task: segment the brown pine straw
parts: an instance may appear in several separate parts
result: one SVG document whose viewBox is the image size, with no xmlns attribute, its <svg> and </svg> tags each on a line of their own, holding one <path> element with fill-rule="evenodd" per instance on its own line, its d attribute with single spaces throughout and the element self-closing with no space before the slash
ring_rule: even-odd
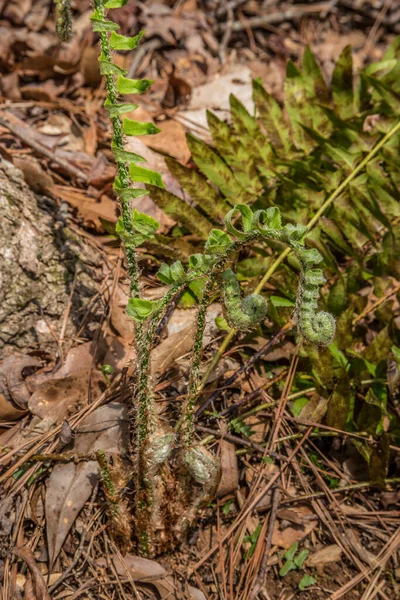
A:
<svg viewBox="0 0 400 600">
<path fill-rule="evenodd" d="M 391 537 L 390 539 L 377 556 L 377 561 L 375 565 L 371 567 L 364 567 L 361 573 L 360 573 L 344 585 L 331 596 L 331 600 L 338 600 L 343 597 L 352 589 L 361 582 L 364 578 L 368 577 L 374 573 L 375 570 L 381 573 L 387 563 L 391 557 L 400 547 L 400 526 Z M 369 585 L 375 585 L 374 577 Z"/>
</svg>

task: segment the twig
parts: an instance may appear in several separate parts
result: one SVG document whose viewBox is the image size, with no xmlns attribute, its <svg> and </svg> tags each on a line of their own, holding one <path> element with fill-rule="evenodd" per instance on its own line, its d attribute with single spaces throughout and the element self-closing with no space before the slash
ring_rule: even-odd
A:
<svg viewBox="0 0 400 600">
<path fill-rule="evenodd" d="M 269 555 L 272 544 L 272 538 L 277 516 L 277 511 L 279 506 L 281 493 L 279 487 L 275 487 L 272 493 L 272 499 L 271 510 L 269 518 L 267 534 L 265 540 L 265 546 L 259 570 L 255 584 L 250 596 L 250 600 L 255 600 L 262 588 L 266 574 Z"/>
<path fill-rule="evenodd" d="M 30 129 L 12 114 L 5 111 L 0 114 L 0 124 L 6 128 L 41 155 L 45 156 L 57 164 L 69 173 L 73 177 L 85 183 L 88 181 L 87 175 L 82 171 L 74 166 L 69 162 L 56 156 L 50 149 L 33 139 Z"/>
<path fill-rule="evenodd" d="M 217 430 L 216 430 L 198 425 L 197 424 L 196 429 L 205 433 L 207 433 L 217 438 L 224 439 L 236 445 L 237 444 L 254 449 L 263 454 L 265 453 L 265 447 L 249 440 L 245 440 L 237 436 L 227 433 L 223 433 Z M 281 460 L 288 461 L 287 457 L 281 454 L 274 452 L 267 452 L 271 457 L 277 460 Z"/>
<path fill-rule="evenodd" d="M 254 497 L 242 511 L 242 512 L 224 535 L 221 541 L 223 544 L 243 522 L 254 509 L 267 492 L 274 486 L 284 471 L 293 460 L 308 437 L 311 432 L 311 427 L 304 435 L 303 439 L 298 444 L 288 457 L 287 462 L 282 466 L 280 470 L 274 474 L 265 486 L 261 489 L 259 493 L 254 495 Z M 195 564 L 191 572 L 194 572 L 219 549 L 219 543 L 213 545 L 209 551 Z"/>
<path fill-rule="evenodd" d="M 327 2 L 321 4 L 309 5 L 305 4 L 279 11 L 272 12 L 268 14 L 265 14 L 247 19 L 247 25 L 253 28 L 262 27 L 265 25 L 298 19 L 307 14 L 319 13 L 323 11 L 328 11 L 331 7 L 331 2 Z M 242 31 L 245 27 L 244 23 L 240 21 L 235 21 L 231 29 L 235 32 Z M 218 24 L 215 29 L 217 33 L 222 33 L 224 25 Z"/>
<path fill-rule="evenodd" d="M 258 352 L 253 355 L 247 363 L 243 365 L 231 376 L 224 382 L 224 386 L 220 388 L 205 401 L 196 411 L 196 416 L 201 415 L 208 407 L 208 406 L 218 398 L 223 389 L 230 385 L 241 375 L 253 366 L 263 355 L 267 353 L 270 349 L 292 325 L 290 322 L 284 325 L 279 332 L 268 341 Z"/>
<path fill-rule="evenodd" d="M 220 44 L 219 53 L 220 62 L 223 64 L 226 58 L 226 52 L 232 33 L 233 28 L 234 18 L 233 10 L 229 3 L 225 0 L 225 7 L 227 15 L 227 19 L 225 23 L 225 30 Z"/>
</svg>

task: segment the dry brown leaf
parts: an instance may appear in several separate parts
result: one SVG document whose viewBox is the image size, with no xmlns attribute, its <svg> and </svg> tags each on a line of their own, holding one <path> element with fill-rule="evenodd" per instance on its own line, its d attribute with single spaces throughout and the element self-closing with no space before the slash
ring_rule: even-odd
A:
<svg viewBox="0 0 400 600">
<path fill-rule="evenodd" d="M 30 157 L 23 157 L 13 156 L 13 164 L 22 171 L 25 180 L 28 185 L 34 192 L 49 195 L 49 188 L 53 185 L 53 181 L 50 175 L 48 175 L 41 166 L 38 160 Z"/>
<path fill-rule="evenodd" d="M 361 542 L 358 533 L 354 532 L 356 531 L 350 527 L 345 529 L 345 537 L 347 542 L 362 561 L 372 567 L 376 565 L 377 561 L 377 557 L 365 548 L 364 547 Z"/>
<path fill-rule="evenodd" d="M 298 516 L 301 520 L 301 524 L 296 525 L 294 524 L 289 526 L 284 529 L 280 529 L 281 523 L 276 523 L 272 538 L 272 544 L 287 549 L 295 543 L 300 541 L 310 533 L 318 524 L 318 520 L 316 516 L 308 506 L 303 505 L 297 507 L 296 510 Z M 316 519 L 310 519 L 313 515 Z"/>
<path fill-rule="evenodd" d="M 8 399 L 15 403 L 16 406 L 26 411 L 31 393 L 24 377 L 24 373 L 27 369 L 40 367 L 42 363 L 39 359 L 27 355 L 13 354 L 0 363 L 0 392 Z"/>
<path fill-rule="evenodd" d="M 2 95 L 3 95 L 13 101 L 19 101 L 21 98 L 21 92 L 19 84 L 19 77 L 17 72 L 14 72 L 7 75 L 3 75 L 0 81 L 0 88 Z"/>
<path fill-rule="evenodd" d="M 4 395 L 0 393 L 0 422 L 12 421 L 16 421 L 26 414 L 26 411 L 16 408 L 11 402 L 6 399 Z"/>
<path fill-rule="evenodd" d="M 14 553 L 20 558 L 25 561 L 29 569 L 31 575 L 33 596 L 36 600 L 51 600 L 46 583 L 36 563 L 31 549 L 27 546 L 18 546 L 14 549 Z"/>
<path fill-rule="evenodd" d="M 311 567 L 323 565 L 341 561 L 342 550 L 339 545 L 333 544 L 321 549 L 315 552 L 308 557 L 306 562 L 307 566 Z"/>
<path fill-rule="evenodd" d="M 148 136 L 143 138 L 144 143 L 151 148 L 159 152 L 166 154 L 175 158 L 184 164 L 186 164 L 190 158 L 191 154 L 187 144 L 185 129 L 180 123 L 174 120 L 169 120 L 162 122 L 158 122 L 157 125 L 162 131 L 155 136 Z"/>
<path fill-rule="evenodd" d="M 49 191 L 56 196 L 64 200 L 73 207 L 78 209 L 85 225 L 96 228 L 99 231 L 104 231 L 100 221 L 100 217 L 106 221 L 115 223 L 117 219 L 117 205 L 115 201 L 103 194 L 98 202 L 95 198 L 90 198 L 87 193 L 75 188 L 57 185 L 52 185 Z"/>
<path fill-rule="evenodd" d="M 89 498 L 98 479 L 98 466 L 97 461 L 88 461 L 76 464 L 72 463 L 56 464 L 46 483 L 46 493 L 45 506 L 49 559 L 52 566 L 75 519 Z M 76 434 L 74 452 L 79 455 L 88 455 L 100 449 L 107 453 L 120 454 L 127 451 L 129 434 L 128 411 L 126 406 L 116 403 L 112 403 L 97 409 L 85 419 Z"/>
<path fill-rule="evenodd" d="M 216 496 L 220 498 L 237 491 L 239 481 L 239 477 L 238 464 L 235 446 L 225 440 L 221 440 L 221 455 L 220 459 L 221 469 L 221 477 Z"/>
<path fill-rule="evenodd" d="M 302 408 L 298 416 L 299 420 L 308 421 L 310 422 L 321 423 L 323 418 L 326 414 L 329 400 L 317 394 L 313 394 L 310 399 L 308 403 Z"/>
<path fill-rule="evenodd" d="M 91 116 L 89 122 L 89 127 L 84 129 L 83 133 L 83 137 L 85 150 L 90 156 L 95 156 L 97 147 L 97 130 L 95 120 Z"/>
<path fill-rule="evenodd" d="M 153 376 L 157 373 L 163 372 L 174 364 L 178 359 L 182 357 L 190 351 L 193 345 L 193 338 L 195 326 L 194 322 L 188 324 L 183 330 L 171 335 L 164 340 L 152 351 L 151 358 L 151 371 Z"/>
<path fill-rule="evenodd" d="M 160 564 L 155 561 L 127 554 L 123 558 L 122 562 L 119 557 L 114 555 L 111 557 L 115 568 L 119 576 L 124 580 L 128 579 L 128 574 L 137 585 L 141 583 L 154 586 L 160 596 L 160 600 L 206 600 L 204 595 L 200 590 L 188 585 L 184 596 L 174 583 L 174 580 Z M 97 560 L 97 564 L 102 567 L 107 567 L 107 559 L 101 558 Z"/>
<path fill-rule="evenodd" d="M 130 344 L 133 340 L 133 323 L 131 318 L 126 314 L 126 308 L 129 297 L 120 286 L 116 286 L 112 299 L 110 317 L 112 326 L 123 339 L 123 340 Z"/>
<path fill-rule="evenodd" d="M 92 389 L 94 394 L 96 393 L 96 384 L 100 382 L 100 377 L 98 373 L 92 373 L 90 368 L 77 374 L 60 379 L 56 378 L 42 383 L 32 395 L 29 400 L 28 407 L 31 413 L 46 421 L 47 426 L 61 423 L 61 421 L 87 404 L 88 400 L 89 383 L 92 385 Z"/>
</svg>

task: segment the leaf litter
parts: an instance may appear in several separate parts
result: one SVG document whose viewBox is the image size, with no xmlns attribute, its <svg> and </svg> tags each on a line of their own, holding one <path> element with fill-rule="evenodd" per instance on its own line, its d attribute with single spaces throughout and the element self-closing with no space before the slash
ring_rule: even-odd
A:
<svg viewBox="0 0 400 600">
<path fill-rule="evenodd" d="M 52 15 L 47 2 L 32 2 L 2 4 L 1 64 L 7 64 L 0 88 L 18 133 L 13 138 L 2 128 L 1 146 L 10 158 L 21 168 L 28 183 L 40 193 L 51 194 L 71 207 L 70 215 L 95 239 L 103 230 L 102 219 L 114 224 L 117 217 L 111 187 L 113 167 L 106 149 L 108 137 L 102 118 L 93 117 L 98 99 L 93 92 L 100 81 L 96 50 L 88 36 L 90 7 L 87 2 L 76 3 L 73 43 L 56 47 Z M 185 194 L 165 166 L 163 155 L 172 156 L 192 167 L 183 129 L 210 140 L 204 109 L 223 109 L 222 116 L 228 117 L 228 92 L 235 88 L 236 95 L 250 108 L 250 76 L 261 76 L 267 89 L 281 98 L 285 58 L 296 58 L 306 43 L 311 43 L 328 76 L 341 48 L 350 42 L 355 50 L 355 62 L 362 63 L 366 37 L 365 32 L 345 30 L 353 12 L 334 14 L 335 31 L 304 13 L 301 29 L 285 12 L 292 4 L 272 2 L 272 14 L 277 15 L 273 33 L 252 24 L 254 19 L 266 17 L 257 3 L 243 2 L 233 8 L 234 28 L 228 43 L 231 64 L 220 70 L 221 29 L 230 22 L 225 12 L 218 18 L 219 5 L 209 16 L 201 4 L 189 0 L 172 8 L 161 3 L 139 8 L 136 14 L 121 11 L 122 31 L 147 24 L 147 39 L 162 42 L 136 65 L 142 72 L 160 61 L 170 62 L 174 69 L 159 70 L 160 81 L 154 96 L 145 98 L 143 108 L 165 132 L 158 142 L 146 139 L 132 150 L 140 154 L 146 151 L 152 167 L 162 172 L 168 190 L 182 198 Z M 4 430 L 12 442 L 13 431 L 48 420 L 45 431 L 56 432 L 70 422 L 67 446 L 76 454 L 91 454 L 97 448 L 116 455 L 128 449 L 125 443 L 116 443 L 125 425 L 99 431 L 101 412 L 114 404 L 123 415 L 127 407 L 114 402 L 91 411 L 87 389 L 93 362 L 98 374 L 101 362 L 81 344 L 66 352 L 66 361 L 59 371 L 25 375 L 24 368 L 36 370 L 46 362 L 27 355 L 15 368 L 15 377 L 7 376 L 0 400 L 1 421 L 8 424 L 28 414 L 28 419 Z M 59 560 L 64 566 L 71 562 L 68 535 L 75 537 L 76 518 L 86 504 L 99 477 L 96 461 L 52 465 L 46 484 L 57 508 L 47 524 L 51 562 Z M 293 500 L 311 490 L 292 473 L 287 481 L 285 473 L 280 480 L 290 506 L 278 511 L 273 536 L 273 558 L 279 557 L 278 547 L 286 548 L 299 541 L 312 551 L 316 543 L 334 541 L 339 520 L 333 524 L 321 510 L 317 496 L 310 506 Z M 262 472 L 264 488 L 279 471 L 278 465 L 260 465 L 251 457 L 237 469 L 237 446 L 222 440 L 221 447 L 226 493 L 232 506 L 227 519 L 208 530 L 205 522 L 213 519 L 213 508 L 204 509 L 197 536 L 207 538 L 203 554 L 195 556 L 192 563 L 202 559 L 212 545 L 226 532 L 239 509 L 254 490 L 264 492 L 256 478 Z M 366 529 L 356 518 L 357 508 L 342 509 L 355 532 L 345 530 L 351 544 L 344 569 L 357 574 L 358 559 L 373 567 L 371 551 L 376 543 L 376 522 L 385 540 L 396 525 L 397 491 L 371 496 Z M 109 555 L 120 579 L 126 581 L 126 567 L 139 589 L 156 591 L 160 597 L 178 597 L 179 584 L 160 564 L 130 555 L 124 557 Z M 167 326 L 155 351 L 159 352 L 157 375 L 162 383 L 165 371 L 179 363 L 184 376 L 184 356 L 189 349 L 190 327 L 185 335 L 190 310 L 179 315 L 182 329 Z M 366 479 L 365 470 L 361 478 L 338 451 L 334 462 L 312 456 L 321 478 L 316 493 L 324 494 L 334 513 L 335 476 L 344 484 Z M 129 359 L 128 350 L 132 332 L 123 310 L 124 297 L 118 296 L 111 315 L 112 334 L 104 335 L 106 351 L 99 354 L 106 364 L 118 343 L 121 349 L 120 360 L 115 362 L 117 379 Z M 259 514 L 246 519 L 248 539 L 240 543 L 232 564 L 250 554 L 252 571 L 256 572 L 264 538 L 260 533 L 262 511 L 271 510 L 272 490 L 265 491 L 256 507 Z M 310 554 L 305 564 L 308 569 L 324 567 L 331 581 L 344 585 L 343 564 L 339 562 L 339 571 L 329 571 L 344 556 L 341 545 L 331 544 Z M 30 573 L 24 585 L 25 598 L 47 598 L 47 585 L 40 569 L 43 563 L 25 553 Z M 217 597 L 228 574 L 218 561 L 199 572 L 211 598 Z M 296 416 L 301 420 L 321 424 L 327 401 L 315 393 Z M 271 351 L 263 365 L 262 384 L 266 377 L 273 379 L 294 351 L 291 345 L 288 352 Z M 259 382 L 246 377 L 229 386 L 234 401 L 250 395 Z M 163 219 L 163 230 L 166 234 L 175 224 L 147 196 L 143 201 L 143 210 Z M 166 562 L 178 571 L 197 554 L 192 545 L 190 552 L 179 550 Z M 5 531 L 11 532 L 15 518 L 12 505 L 2 506 L 9 517 L 3 519 Z M 250 402 L 257 412 L 252 424 L 267 422 L 271 413 Z M 268 591 L 274 599 L 282 588 L 282 581 L 268 577 Z M 356 13 L 363 23 L 368 9 L 375 20 L 377 3 L 367 3 L 367 8 Z M 295 575 L 284 583 L 297 594 L 298 579 Z M 205 598 L 199 590 L 185 588 L 186 597 Z M 258 438 L 249 441 L 264 442 L 267 432 L 260 429 Z M 92 400 L 101 397 L 102 389 L 93 387 Z M 241 363 L 230 358 L 230 368 L 234 373 Z M 380 361 L 376 349 L 364 357 Z M 12 102 L 27 101 L 27 108 L 14 107 Z M 221 370 L 217 379 L 209 381 L 218 386 L 225 370 Z M 379 502 L 388 514 L 380 521 Z M 168 89 L 167 102 L 161 112 L 159 107 Z M 245 469 L 252 470 L 256 477 L 242 476 Z M 219 331 L 210 327 L 210 342 Z M 380 48 L 370 47 L 370 60 Z M 312 597 L 322 597 L 317 584 Z M 295 432 L 307 433 L 307 426 L 302 425 Z M 240 589 L 241 580 L 234 579 L 234 588 Z M 234 356 L 245 357 L 240 346 Z M 20 437 L 15 447 L 30 439 Z M 97 553 L 104 551 L 92 539 Z M 75 427 L 77 412 L 83 418 Z M 95 429 L 102 448 L 93 438 Z M 9 444 L 3 432 L 1 444 Z M 36 489 L 44 489 L 39 477 Z M 60 111 L 50 118 L 48 110 Z M 350 453 L 356 464 L 360 456 Z M 115 398 L 112 386 L 108 398 Z M 81 183 L 89 180 L 90 188 Z M 128 385 L 123 392 L 129 396 Z"/>
</svg>

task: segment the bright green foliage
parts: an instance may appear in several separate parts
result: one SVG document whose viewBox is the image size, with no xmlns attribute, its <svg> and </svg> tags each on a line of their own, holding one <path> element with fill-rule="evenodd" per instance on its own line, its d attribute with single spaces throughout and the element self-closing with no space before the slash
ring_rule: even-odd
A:
<svg viewBox="0 0 400 600">
<path fill-rule="evenodd" d="M 160 132 L 160 129 L 156 127 L 153 123 L 140 122 L 129 119 L 125 117 L 122 124 L 123 131 L 126 135 L 131 136 L 152 135 Z"/>
<path fill-rule="evenodd" d="M 121 75 L 117 79 L 116 83 L 117 91 L 121 94 L 139 94 L 145 92 L 151 85 L 154 82 L 146 79 L 140 80 L 129 79 Z"/>
<path fill-rule="evenodd" d="M 216 187 L 219 193 L 196 171 L 177 165 L 176 161 L 168 161 L 169 169 L 202 212 L 212 221 L 218 217 L 202 199 L 209 195 L 214 206 L 216 198 L 228 204 L 257 202 L 257 207 L 266 208 L 273 204 L 278 205 L 285 219 L 306 222 L 373 146 L 393 125 L 400 111 L 400 49 L 396 39 L 382 61 L 367 67 L 360 75 L 357 88 L 354 80 L 351 48 L 346 46 L 337 62 L 329 89 L 310 49 L 305 50 L 301 69 L 289 62 L 285 87 L 284 112 L 273 97 L 266 92 L 259 81 L 253 81 L 253 95 L 259 118 L 255 119 L 235 97 L 231 98 L 231 126 L 208 112 L 208 121 L 215 149 L 189 134 L 188 142 L 194 161 L 203 175 Z M 319 225 L 319 249 L 332 269 L 336 267 L 335 253 L 339 250 L 349 256 L 359 256 L 362 245 L 375 236 L 378 227 L 389 227 L 388 220 L 399 216 L 399 178 L 398 174 L 400 143 L 398 134 L 380 151 L 369 169 L 353 181 L 351 186 L 342 192 Z M 202 182 L 200 193 L 196 189 L 198 180 Z"/>
<path fill-rule="evenodd" d="M 137 298 L 129 299 L 126 311 L 129 316 L 136 321 L 143 322 L 147 320 L 157 309 L 159 305 L 158 301 L 153 301 Z"/>
<path fill-rule="evenodd" d="M 289 571 L 299 569 L 303 567 L 305 561 L 308 556 L 309 552 L 308 550 L 303 550 L 298 553 L 298 542 L 296 542 L 284 553 L 285 562 L 282 568 L 280 569 L 279 574 L 283 578 Z"/>
<path fill-rule="evenodd" d="M 115 50 L 131 50 L 135 49 L 140 41 L 144 34 L 144 31 L 142 31 L 137 35 L 133 37 L 128 37 L 118 34 L 114 30 L 110 37 L 110 43 L 111 47 Z"/>
</svg>

